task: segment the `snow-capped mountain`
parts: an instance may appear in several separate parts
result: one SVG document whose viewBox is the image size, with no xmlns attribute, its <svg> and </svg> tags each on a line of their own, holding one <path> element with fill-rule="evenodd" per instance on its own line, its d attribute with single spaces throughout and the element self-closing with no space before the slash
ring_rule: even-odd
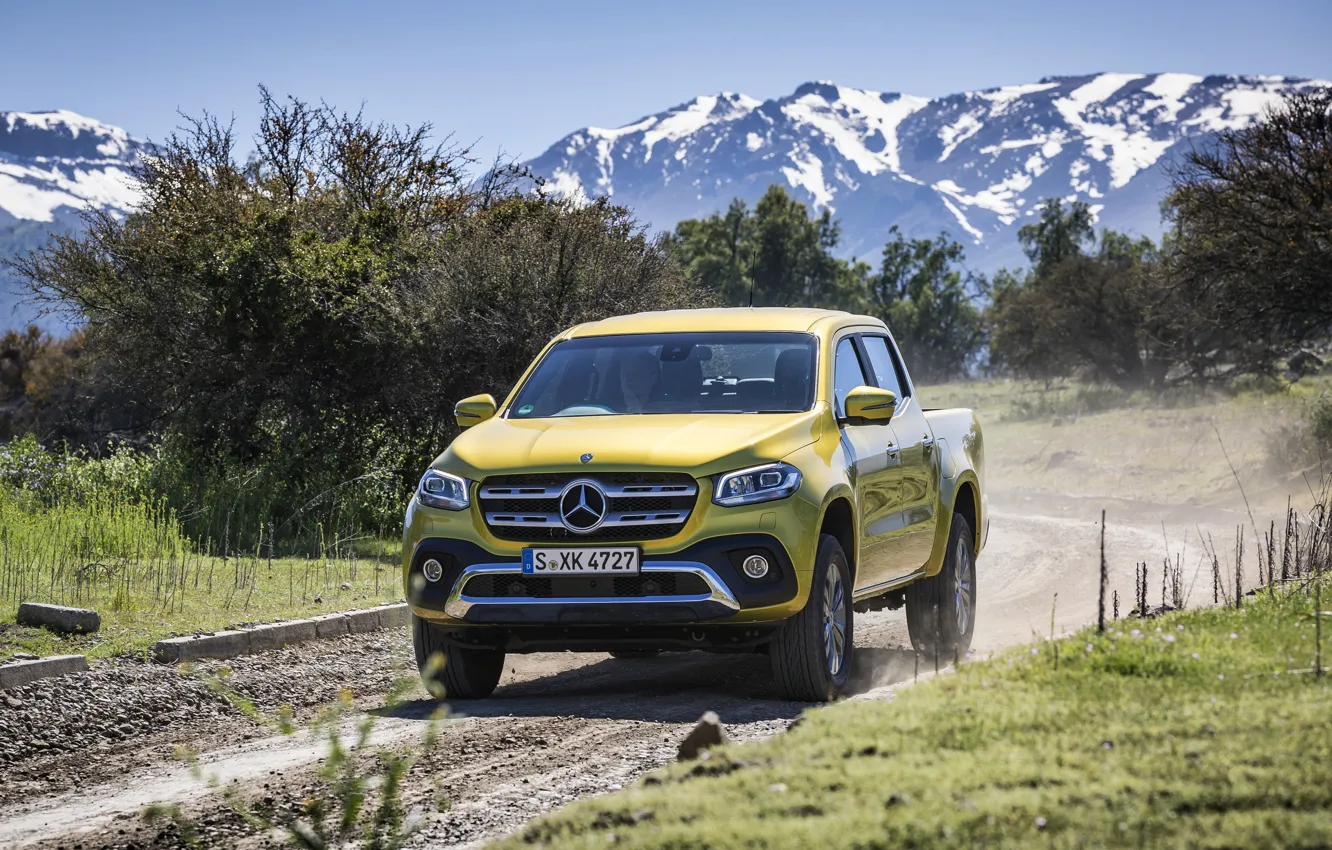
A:
<svg viewBox="0 0 1332 850">
<path fill-rule="evenodd" d="M 43 243 L 51 233 L 81 227 L 80 210 L 98 208 L 123 214 L 131 210 L 139 198 L 130 173 L 146 144 L 123 130 L 65 110 L 35 113 L 0 112 L 0 257 L 13 257 Z M 13 281 L 6 279 L 6 271 L 0 267 L 0 329 L 19 325 L 34 318 L 35 310 L 20 303 Z"/>
<path fill-rule="evenodd" d="M 862 90 L 826 83 L 805 83 L 789 96 L 763 101 L 735 92 L 707 95 L 616 129 L 584 128 L 564 138 L 527 164 L 555 190 L 574 197 L 611 197 L 657 229 L 723 209 L 735 196 L 753 202 L 774 182 L 814 207 L 831 209 L 842 226 L 844 253 L 875 259 L 890 227 L 897 224 L 908 236 L 931 236 L 945 229 L 967 246 L 973 267 L 1021 264 L 1015 232 L 1046 197 L 1088 201 L 1104 226 L 1153 237 L 1161 232 L 1159 204 L 1167 184 L 1162 168 L 1176 154 L 1219 130 L 1246 126 L 1290 89 L 1330 83 L 1296 78 L 1102 73 L 930 98 Z"/>
</svg>

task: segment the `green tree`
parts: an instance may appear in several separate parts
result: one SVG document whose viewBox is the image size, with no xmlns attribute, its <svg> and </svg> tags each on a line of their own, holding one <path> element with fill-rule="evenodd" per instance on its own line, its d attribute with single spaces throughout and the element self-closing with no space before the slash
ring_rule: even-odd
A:
<svg viewBox="0 0 1332 850">
<path fill-rule="evenodd" d="M 1273 372 L 1278 361 L 1303 345 L 1325 339 L 1332 330 L 1332 145 L 1332 88 L 1304 88 L 1293 92 L 1250 127 L 1221 131 L 1214 144 L 1190 151 L 1174 171 L 1166 211 L 1174 227 L 1168 266 L 1179 301 L 1192 319 L 1181 338 L 1195 376 L 1202 380 L 1242 372 Z"/>
<path fill-rule="evenodd" d="M 1061 198 L 1051 198 L 1044 202 L 1039 219 L 1034 223 L 1022 226 L 1018 232 L 1019 242 L 1032 266 L 1032 273 L 1038 278 L 1045 278 L 1060 263 L 1084 253 L 1083 248 L 1095 243 L 1094 219 L 1087 204 L 1077 200 L 1066 207 Z"/>
<path fill-rule="evenodd" d="M 753 220 L 745 202 L 739 198 L 732 200 L 724 214 L 715 214 L 706 218 L 684 220 L 677 225 L 672 243 L 675 252 L 689 277 L 708 290 L 716 293 L 723 303 L 734 306 L 747 304 L 749 299 L 751 261 L 753 257 Z"/>
<path fill-rule="evenodd" d="M 990 284 L 991 307 L 986 314 L 991 333 L 990 362 L 1025 376 L 1045 379 L 1077 373 L 1128 389 L 1163 384 L 1180 353 L 1177 342 L 1179 315 L 1153 242 L 1105 230 L 1096 242 L 1087 208 L 1077 203 L 1066 209 L 1058 200 L 1045 204 L 1039 222 L 1022 227 L 1018 235 L 1033 266 L 1025 274 L 1001 270 Z"/>
<path fill-rule="evenodd" d="M 870 310 L 888 324 L 900 346 L 914 376 L 926 380 L 945 380 L 965 374 L 969 361 L 977 355 L 985 340 L 982 317 L 972 298 L 977 282 L 960 268 L 964 258 L 964 247 L 944 234 L 934 239 L 906 239 L 895 225 L 883 250 L 880 270 L 868 280 Z"/>
<path fill-rule="evenodd" d="M 715 293 L 729 306 L 746 306 L 752 302 L 753 306 L 815 306 L 836 309 L 859 309 L 868 266 L 838 258 L 834 254 L 840 238 L 839 228 L 828 210 L 813 217 L 805 205 L 788 195 L 780 185 L 772 185 L 750 212 L 743 200 L 733 200 L 725 213 L 678 223 L 672 239 L 672 249 L 690 278 Z"/>
</svg>

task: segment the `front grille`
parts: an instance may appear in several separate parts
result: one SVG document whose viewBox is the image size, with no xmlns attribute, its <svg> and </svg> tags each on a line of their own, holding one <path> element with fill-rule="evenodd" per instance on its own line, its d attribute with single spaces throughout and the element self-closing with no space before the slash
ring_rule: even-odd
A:
<svg viewBox="0 0 1332 850">
<path fill-rule="evenodd" d="M 684 527 L 682 522 L 673 524 L 625 526 L 604 526 L 586 534 L 577 534 L 560 527 L 491 527 L 492 533 L 499 539 L 517 542 L 624 542 L 656 540 L 668 538 L 679 532 Z"/>
<path fill-rule="evenodd" d="M 636 576 L 579 576 L 537 577 L 501 574 L 479 575 L 470 579 L 463 590 L 464 595 L 474 598 L 593 598 L 597 597 L 636 598 L 652 596 L 688 596 L 709 594 L 709 589 L 705 581 L 696 574 L 679 572 L 655 572 Z"/>
<path fill-rule="evenodd" d="M 691 476 L 681 473 L 592 472 L 497 474 L 481 482 L 478 503 L 488 530 L 499 539 L 520 542 L 580 541 L 591 542 L 656 540 L 670 537 L 680 532 L 697 502 L 699 488 Z M 592 480 L 606 493 L 606 518 L 597 529 L 584 533 L 569 530 L 560 518 L 560 494 L 568 484 L 577 480 Z"/>
</svg>

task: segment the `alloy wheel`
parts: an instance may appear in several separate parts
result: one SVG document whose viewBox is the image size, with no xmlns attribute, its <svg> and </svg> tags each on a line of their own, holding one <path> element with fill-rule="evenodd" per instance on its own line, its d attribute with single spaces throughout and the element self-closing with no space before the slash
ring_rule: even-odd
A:
<svg viewBox="0 0 1332 850">
<path fill-rule="evenodd" d="M 954 560 L 955 584 L 955 613 L 957 622 L 958 636 L 967 635 L 973 615 L 973 586 L 972 563 L 965 545 L 957 545 Z"/>
<path fill-rule="evenodd" d="M 840 572 L 835 566 L 830 564 L 825 582 L 823 598 L 824 641 L 826 658 L 829 673 L 835 677 L 840 673 L 845 660 L 847 635 L 847 607 L 845 591 Z"/>
</svg>

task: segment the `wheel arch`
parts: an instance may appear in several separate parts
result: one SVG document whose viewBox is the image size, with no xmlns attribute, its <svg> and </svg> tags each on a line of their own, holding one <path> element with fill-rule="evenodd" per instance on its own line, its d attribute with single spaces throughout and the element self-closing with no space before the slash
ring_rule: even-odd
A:
<svg viewBox="0 0 1332 850">
<path fill-rule="evenodd" d="M 855 510 L 849 492 L 833 492 L 826 502 L 821 513 L 819 528 L 820 535 L 828 534 L 837 539 L 848 562 L 854 587 L 858 566 L 858 528 L 855 519 Z"/>
<path fill-rule="evenodd" d="M 955 490 L 953 501 L 952 515 L 959 515 L 967 519 L 971 532 L 973 548 L 973 552 L 979 553 L 982 544 L 981 505 L 978 485 L 973 476 L 967 476 L 960 481 Z"/>
<path fill-rule="evenodd" d="M 933 549 L 925 570 L 926 577 L 936 575 L 942 566 L 954 516 L 959 514 L 966 517 L 971 528 L 973 553 L 979 554 L 985 539 L 983 524 L 985 519 L 979 481 L 974 470 L 964 469 L 953 478 L 943 478 L 940 496 L 940 510 L 939 521 L 936 526 Z"/>
</svg>

